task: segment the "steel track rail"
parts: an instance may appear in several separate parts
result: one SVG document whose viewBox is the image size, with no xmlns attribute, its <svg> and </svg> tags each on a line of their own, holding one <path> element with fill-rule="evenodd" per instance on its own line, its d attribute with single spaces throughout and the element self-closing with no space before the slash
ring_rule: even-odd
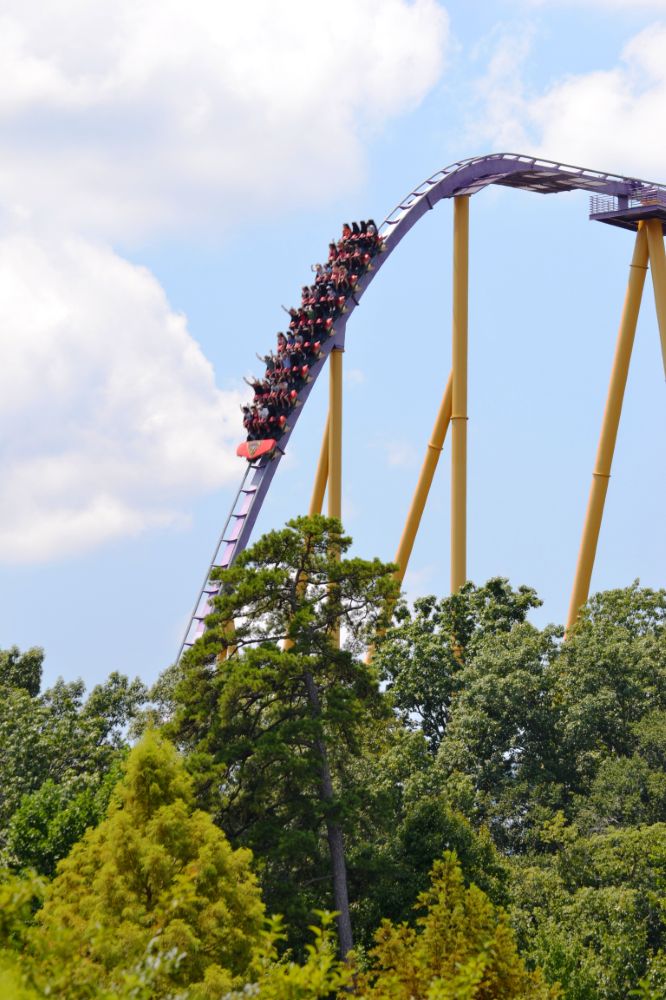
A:
<svg viewBox="0 0 666 1000">
<path fill-rule="evenodd" d="M 342 316 L 335 322 L 332 333 L 322 348 L 321 356 L 310 370 L 311 380 L 298 393 L 298 406 L 289 414 L 288 429 L 282 436 L 274 455 L 249 464 L 219 540 L 192 614 L 177 659 L 205 631 L 205 619 L 210 610 L 210 603 L 219 591 L 219 584 L 209 578 L 215 568 L 228 568 L 247 545 L 281 458 L 284 453 L 306 401 L 332 350 L 344 346 L 347 323 L 368 287 L 401 241 L 420 219 L 440 201 L 463 195 L 472 195 L 492 184 L 518 188 L 544 194 L 581 190 L 618 199 L 635 199 L 642 192 L 657 192 L 666 199 L 666 185 L 513 153 L 497 153 L 458 161 L 438 171 L 412 191 L 389 213 L 379 230 L 384 240 L 383 251 L 372 259 L 371 269 L 361 276 L 352 294 L 347 298 Z M 243 489 L 249 479 L 251 490 Z"/>
</svg>

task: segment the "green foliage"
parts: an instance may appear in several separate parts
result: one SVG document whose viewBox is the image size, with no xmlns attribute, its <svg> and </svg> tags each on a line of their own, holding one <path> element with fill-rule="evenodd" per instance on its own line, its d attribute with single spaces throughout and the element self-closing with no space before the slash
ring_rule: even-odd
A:
<svg viewBox="0 0 666 1000">
<path fill-rule="evenodd" d="M 467 806 L 474 819 L 488 823 L 498 845 L 516 852 L 535 847 L 539 829 L 560 810 L 591 832 L 626 823 L 656 823 L 666 819 L 666 784 L 663 773 L 665 742 L 661 726 L 666 710 L 666 593 L 634 588 L 596 596 L 570 640 L 562 645 L 560 629 L 537 630 L 526 623 L 514 622 L 509 629 L 477 633 L 455 677 L 458 688 L 439 747 L 437 764 L 446 780 L 474 792 Z"/>
<path fill-rule="evenodd" d="M 49 778 L 32 794 L 24 796 L 8 824 L 6 854 L 23 868 L 28 867 L 50 877 L 54 875 L 58 861 L 67 855 L 73 844 L 82 837 L 88 827 L 96 826 L 106 813 L 113 789 L 121 774 L 122 758 L 121 754 L 106 773 L 75 775 L 58 784 Z"/>
<path fill-rule="evenodd" d="M 45 887 L 43 881 L 35 876 L 19 877 L 5 870 L 0 873 L 0 996 L 5 1000 L 36 1000 L 38 995 L 31 987 L 25 965 L 21 957 L 33 922 L 35 913 L 43 899 Z"/>
<path fill-rule="evenodd" d="M 643 976 L 657 976 L 660 952 L 666 945 L 666 913 L 664 909 L 664 890 L 666 886 L 666 825 L 660 825 L 581 837 L 575 827 L 560 826 L 557 841 L 560 850 L 555 854 L 532 858 L 514 866 L 512 916 L 524 954 L 541 966 L 550 980 L 560 980 L 567 1000 L 623 1000 Z"/>
<path fill-rule="evenodd" d="M 35 646 L 22 654 L 18 647 L 14 646 L 7 650 L 0 650 L 0 687 L 7 689 L 14 688 L 24 690 L 32 697 L 37 697 L 41 684 L 43 657 L 43 651 Z"/>
<path fill-rule="evenodd" d="M 88 824 L 96 822 L 104 807 L 112 779 L 105 780 L 124 751 L 126 726 L 145 699 L 146 690 L 138 680 L 132 681 L 113 673 L 105 683 L 94 688 L 86 700 L 82 682 L 65 683 L 61 679 L 51 688 L 39 695 L 43 654 L 38 650 L 30 650 L 22 655 L 15 648 L 0 653 L 0 851 L 3 861 L 16 869 L 32 866 L 44 874 L 52 874 L 57 860 L 64 856 Z"/>
<path fill-rule="evenodd" d="M 560 982 L 565 997 L 571 1000 L 623 1000 L 645 970 L 647 945 L 647 927 L 640 911 L 640 901 L 635 891 L 629 889 L 583 888 L 568 896 L 559 908 L 551 904 L 539 922 L 537 932 L 528 951 L 530 958 L 542 967 L 547 979 Z"/>
<path fill-rule="evenodd" d="M 630 992 L 630 996 L 636 996 L 645 1000 L 662 1000 L 666 995 L 666 952 L 662 950 L 652 956 L 646 977 L 640 980 L 636 989 Z"/>
<path fill-rule="evenodd" d="M 610 591 L 592 598 L 572 637 L 564 646 L 558 661 L 554 695 L 560 707 L 559 737 L 562 753 L 570 758 L 574 772 L 572 779 L 577 791 L 587 795 L 603 758 L 629 756 L 640 748 L 641 724 L 649 714 L 666 712 L 666 592 L 641 589 L 636 585 L 625 590 Z"/>
<path fill-rule="evenodd" d="M 33 917 L 43 898 L 44 892 L 44 882 L 36 876 L 20 877 L 3 870 L 0 874 L 0 950 L 20 950 L 23 946 L 28 929 L 32 923 Z"/>
<path fill-rule="evenodd" d="M 85 699 L 83 685 L 60 682 L 40 695 L 42 651 L 0 651 L 0 858 L 14 870 L 0 874 L 0 995 L 13 1000 L 59 995 L 72 1000 L 242 1000 L 318 1000 L 349 991 L 366 1000 L 496 1000 L 501 997 L 574 1000 L 659 1000 L 666 996 L 666 592 L 633 587 L 593 596 L 566 643 L 559 628 L 535 629 L 525 618 L 539 602 L 532 590 L 495 579 L 478 588 L 469 583 L 450 599 L 423 598 L 410 610 L 400 605 L 391 628 L 384 609 L 396 595 L 392 566 L 348 557 L 349 540 L 336 520 L 301 518 L 266 536 L 219 577 L 222 585 L 203 639 L 156 684 L 148 712 L 142 685 L 114 675 Z M 311 944 L 306 927 L 321 908 L 332 909 L 330 831 L 342 831 L 357 949 L 356 968 L 337 961 L 330 917 L 319 915 Z M 187 774 L 175 750 L 152 732 L 127 758 L 127 734 L 150 725 L 163 722 L 184 753 Z M 257 878 L 271 910 L 286 915 L 267 928 Z M 373 664 L 364 663 L 365 646 L 383 629 Z M 36 874 L 15 875 L 29 868 L 55 879 L 49 889 Z M 340 619 L 346 648 L 331 640 Z"/>
<path fill-rule="evenodd" d="M 27 983 L 15 956 L 0 952 L 0 996 L 5 1000 L 40 1000 L 45 995 L 37 991 Z"/>
<path fill-rule="evenodd" d="M 557 989 L 548 988 L 539 973 L 528 972 L 518 954 L 514 938 L 503 913 L 496 910 L 482 891 L 475 886 L 466 887 L 455 854 L 448 853 L 433 867 L 431 887 L 419 896 L 417 906 L 427 911 L 417 919 L 417 928 L 384 921 L 376 936 L 376 944 L 371 953 L 372 970 L 361 975 L 357 983 L 358 992 L 367 1000 L 510 1000 L 547 1000 L 558 995 Z"/>
<path fill-rule="evenodd" d="M 207 622 L 207 630 L 188 655 L 191 662 L 202 662 L 232 647 L 237 651 L 260 644 L 272 646 L 288 637 L 298 650 L 310 655 L 321 653 L 330 655 L 333 650 L 331 636 L 338 623 L 345 632 L 347 648 L 359 653 L 386 621 L 386 601 L 397 594 L 392 565 L 355 558 L 342 558 L 351 545 L 351 539 L 343 534 L 341 522 L 320 516 L 295 518 L 281 531 L 269 532 L 241 554 L 231 569 L 214 571 L 222 586 Z M 234 619 L 236 628 L 230 633 L 228 625 Z"/>
<path fill-rule="evenodd" d="M 578 825 L 594 832 L 612 828 L 656 823 L 666 819 L 666 773 L 660 768 L 651 768 L 639 752 L 628 757 L 606 757 L 601 760 L 587 795 L 578 795 L 575 800 L 575 814 Z"/>
<path fill-rule="evenodd" d="M 241 555 L 234 567 L 220 574 L 221 594 L 215 601 L 207 632 L 184 659 L 181 682 L 176 686 L 174 719 L 167 730 L 187 753 L 200 800 L 235 843 L 251 847 L 259 861 L 264 898 L 271 911 L 284 913 L 292 933 L 302 934 L 315 909 L 334 908 L 330 892 L 331 870 L 325 833 L 333 823 L 348 830 L 360 805 L 358 790 L 347 782 L 368 730 L 391 716 L 378 687 L 376 671 L 355 656 L 383 622 L 386 600 L 396 594 L 392 566 L 344 557 L 350 543 L 337 521 L 318 517 L 293 520 L 283 531 L 270 533 Z M 332 796 L 321 795 L 323 754 L 332 777 Z M 339 650 L 331 638 L 339 620 L 345 634 L 345 648 Z M 313 710 L 311 687 L 316 691 L 317 711 Z M 232 635 L 227 623 L 237 623 Z"/>
<path fill-rule="evenodd" d="M 412 726 L 419 720 L 437 756 L 424 791 L 426 798 L 437 788 L 450 807 L 461 810 L 475 825 L 488 824 L 495 842 L 505 853 L 510 870 L 511 918 L 528 961 L 542 966 L 551 982 L 560 980 L 567 1000 L 623 1000 L 644 980 L 646 995 L 664 995 L 664 915 L 663 824 L 666 819 L 666 592 L 634 587 L 626 589 L 592 597 L 569 641 L 561 643 L 561 629 L 537 630 L 516 616 L 489 628 L 479 627 L 465 643 L 459 642 L 450 615 L 439 626 L 434 599 L 422 602 L 413 619 L 405 615 L 388 637 L 383 668 L 402 712 Z"/>
<path fill-rule="evenodd" d="M 429 886 L 432 865 L 447 850 L 456 850 L 466 883 L 475 882 L 497 903 L 506 902 L 507 870 L 486 829 L 475 830 L 467 818 L 453 806 L 422 735 L 394 724 L 377 728 L 362 746 L 352 768 L 345 775 L 346 785 L 358 794 L 359 804 L 347 829 L 349 879 L 357 943 L 367 947 L 382 918 L 398 921 L 411 919 L 415 897 Z"/>
<path fill-rule="evenodd" d="M 433 751 L 437 749 L 449 722 L 451 701 L 461 686 L 461 664 L 473 657 L 480 641 L 489 635 L 511 631 L 514 625 L 524 622 L 529 610 L 542 604 L 533 589 L 522 586 L 515 592 L 503 578 L 493 578 L 483 588 L 467 582 L 455 595 L 439 600 L 432 596 L 415 600 L 413 613 L 403 604 L 396 609 L 396 625 L 389 630 L 377 649 L 376 662 L 392 693 L 396 707 L 409 725 L 417 720 Z"/>
<path fill-rule="evenodd" d="M 498 845 L 513 850 L 524 850 L 529 843 L 533 827 L 562 806 L 565 799 L 566 763 L 560 752 L 557 729 L 559 711 L 552 694 L 552 676 L 559 649 L 559 631 L 550 629 L 541 632 L 526 623 L 516 625 L 509 631 L 479 637 L 474 653 L 460 671 L 460 691 L 452 710 L 450 723 L 439 748 L 437 763 L 444 777 L 460 783 L 461 775 L 473 782 L 474 793 L 473 808 L 475 817 L 488 824 Z"/>
<path fill-rule="evenodd" d="M 146 955 L 156 950 L 159 959 L 149 995 L 166 997 L 176 988 L 214 978 L 218 986 L 230 989 L 252 966 L 255 949 L 262 938 L 264 911 L 256 882 L 249 868 L 249 851 L 233 851 L 208 815 L 193 808 L 191 782 L 172 747 L 154 734 L 147 734 L 128 757 L 126 775 L 114 794 L 107 818 L 94 830 L 89 830 L 60 866 L 31 937 L 37 982 L 68 998 L 86 997 L 94 987 L 112 991 L 124 985 L 118 976 L 145 961 Z"/>
<path fill-rule="evenodd" d="M 332 930 L 332 916 L 325 913 L 318 913 L 321 924 L 310 927 L 314 942 L 307 944 L 303 965 L 279 956 L 276 945 L 283 937 L 278 920 L 267 937 L 259 963 L 259 972 L 255 981 L 227 994 L 223 1000 L 244 1000 L 249 995 L 264 1000 L 326 1000 L 336 995 L 343 996 L 346 991 L 352 992 L 353 968 L 339 961 Z"/>
</svg>

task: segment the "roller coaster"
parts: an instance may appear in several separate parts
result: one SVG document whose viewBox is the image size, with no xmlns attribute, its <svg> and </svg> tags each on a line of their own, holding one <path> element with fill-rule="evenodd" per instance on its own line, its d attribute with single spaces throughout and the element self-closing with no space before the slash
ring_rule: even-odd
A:
<svg viewBox="0 0 666 1000">
<path fill-rule="evenodd" d="M 403 580 L 449 425 L 451 429 L 451 592 L 466 582 L 467 490 L 467 390 L 469 210 L 471 196 L 493 184 L 544 194 L 582 190 L 590 193 L 590 219 L 637 232 L 621 319 L 567 619 L 567 632 L 572 628 L 589 593 L 631 355 L 648 264 L 651 270 L 664 369 L 666 375 L 666 252 L 663 244 L 666 221 L 666 185 L 516 154 L 502 153 L 461 160 L 435 173 L 406 196 L 383 221 L 375 248 L 354 282 L 340 298 L 297 391 L 293 392 L 290 409 L 274 436 L 263 435 L 239 445 L 238 454 L 245 460 L 242 478 L 193 609 L 178 657 L 201 635 L 221 583 L 210 578 L 214 569 L 228 568 L 248 544 L 255 523 L 304 406 L 327 361 L 329 365 L 329 409 L 308 513 L 321 513 L 326 492 L 329 516 L 341 518 L 342 364 L 347 325 L 371 282 L 408 232 L 441 200 L 453 199 L 452 366 L 395 559 L 399 580 Z"/>
</svg>

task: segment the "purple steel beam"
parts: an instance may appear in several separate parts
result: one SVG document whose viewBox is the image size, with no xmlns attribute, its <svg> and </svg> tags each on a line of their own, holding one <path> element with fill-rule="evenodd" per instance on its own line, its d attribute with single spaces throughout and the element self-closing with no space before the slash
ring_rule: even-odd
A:
<svg viewBox="0 0 666 1000">
<path fill-rule="evenodd" d="M 384 251 L 373 258 L 370 270 L 361 276 L 353 293 L 346 301 L 344 314 L 334 325 L 334 333 L 323 346 L 320 358 L 310 369 L 311 380 L 298 394 L 299 407 L 291 412 L 287 431 L 281 437 L 273 457 L 260 459 L 253 467 L 256 471 L 252 481 L 257 487 L 244 504 L 240 531 L 236 523 L 229 538 L 227 531 L 233 518 L 240 516 L 232 508 L 209 570 L 209 575 L 215 565 L 228 567 L 247 545 L 272 480 L 304 405 L 332 349 L 344 346 L 346 326 L 351 314 L 360 303 L 360 298 L 392 252 L 423 215 L 441 200 L 461 195 L 472 195 L 492 184 L 515 187 L 545 194 L 576 190 L 583 190 L 606 196 L 634 198 L 646 189 L 666 194 L 666 186 L 634 178 L 605 173 L 519 154 L 500 153 L 462 160 L 442 169 L 423 182 L 395 207 L 382 224 L 380 231 L 384 238 Z M 194 641 L 193 626 L 202 618 L 196 613 L 205 595 L 214 594 L 218 589 L 215 584 L 209 587 L 207 575 L 179 654 Z M 215 564 L 224 540 L 225 544 L 220 562 Z"/>
</svg>

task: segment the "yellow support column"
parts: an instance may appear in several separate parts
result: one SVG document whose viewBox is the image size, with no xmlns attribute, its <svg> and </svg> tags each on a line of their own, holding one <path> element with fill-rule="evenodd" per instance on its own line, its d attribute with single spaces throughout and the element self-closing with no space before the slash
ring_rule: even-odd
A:
<svg viewBox="0 0 666 1000">
<path fill-rule="evenodd" d="M 329 361 L 329 412 L 328 425 L 329 429 L 328 444 L 328 516 L 341 519 L 342 445 L 342 364 L 343 350 L 335 347 L 331 353 Z"/>
<path fill-rule="evenodd" d="M 666 253 L 664 248 L 663 227 L 661 221 L 654 219 L 645 223 L 647 234 L 649 258 L 661 344 L 662 356 L 664 371 L 666 378 Z"/>
<path fill-rule="evenodd" d="M 329 451 L 330 419 L 328 415 L 327 416 L 320 453 L 308 513 L 309 517 L 317 514 L 321 514 L 323 506 L 323 502 L 327 484 L 329 465 Z"/>
<path fill-rule="evenodd" d="M 225 653 L 223 659 L 228 659 L 237 653 L 237 646 L 233 644 L 226 647 Z M 235 635 L 235 623 L 233 620 L 227 624 L 224 630 L 232 639 Z"/>
<path fill-rule="evenodd" d="M 567 634 L 573 628 L 581 608 L 588 599 L 591 580 L 621 412 L 647 267 L 648 257 L 647 231 L 644 223 L 640 222 L 634 250 L 604 414 L 590 492 L 566 626 Z"/>
<path fill-rule="evenodd" d="M 453 355 L 452 378 L 452 472 L 451 495 L 451 592 L 456 592 L 467 580 L 466 554 L 467 454 L 467 370 L 468 346 L 468 266 L 469 244 L 469 196 L 458 196 L 454 200 L 453 287 Z"/>
<path fill-rule="evenodd" d="M 402 583 L 405 575 L 415 540 L 449 425 L 452 412 L 452 376 L 450 376 L 446 386 L 418 481 L 413 496 L 411 504 L 394 561 L 399 566 L 395 576 Z"/>
<path fill-rule="evenodd" d="M 328 465 L 328 493 L 327 504 L 329 517 L 341 519 L 342 465 L 342 371 L 343 349 L 334 348 L 331 353 L 329 363 L 329 442 Z M 340 631 L 338 626 L 333 632 L 332 639 L 333 645 L 340 647 Z M 334 553 L 335 558 L 340 559 L 340 551 Z"/>
</svg>

